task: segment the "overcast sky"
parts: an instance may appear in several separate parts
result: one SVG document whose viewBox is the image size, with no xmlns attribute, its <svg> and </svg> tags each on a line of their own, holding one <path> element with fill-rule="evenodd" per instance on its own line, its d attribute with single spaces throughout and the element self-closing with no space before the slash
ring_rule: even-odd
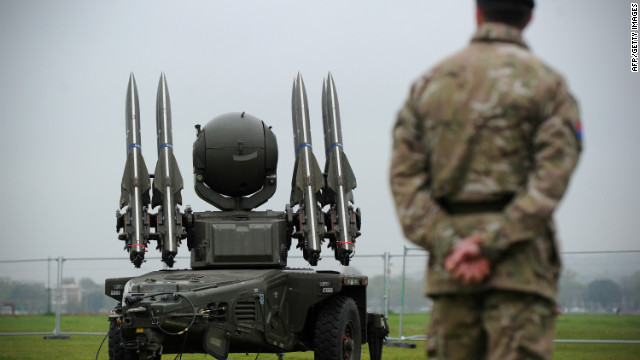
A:
<svg viewBox="0 0 640 360">
<path fill-rule="evenodd" d="M 143 154 L 150 171 L 155 167 L 155 97 L 160 72 L 166 73 L 172 105 L 174 149 L 185 181 L 184 202 L 197 211 L 213 210 L 193 190 L 191 152 L 196 124 L 203 124 L 217 115 L 232 111 L 246 111 L 272 125 L 279 144 L 278 191 L 263 208 L 282 210 L 288 201 L 293 163 L 290 95 L 293 80 L 299 70 L 306 84 L 316 155 L 324 164 L 320 101 L 322 79 L 331 70 L 339 95 L 345 150 L 359 182 L 354 197 L 363 214 L 362 233 L 357 245 L 358 254 L 401 253 L 405 242 L 395 216 L 388 184 L 392 124 L 413 80 L 439 60 L 466 45 L 475 29 L 473 0 L 440 1 L 418 0 L 395 1 L 369 0 L 335 1 L 34 1 L 8 0 L 0 1 L 0 162 L 1 168 L 0 260 L 57 257 L 128 257 L 114 230 L 125 158 L 125 94 L 130 71 L 135 73 L 140 97 Z M 630 2 L 618 0 L 539 0 L 533 22 L 523 35 L 533 51 L 564 75 L 581 108 L 585 149 L 567 195 L 556 214 L 563 251 L 640 250 L 640 177 L 639 144 L 640 74 L 630 72 Z M 160 260 L 151 260 L 142 268 L 149 271 L 160 265 Z M 335 263 L 327 249 L 321 264 Z M 133 268 L 125 261 L 120 265 L 126 270 Z M 188 255 L 184 244 L 179 255 Z M 154 249 L 146 256 L 158 256 Z M 301 255 L 296 248 L 290 254 Z"/>
</svg>

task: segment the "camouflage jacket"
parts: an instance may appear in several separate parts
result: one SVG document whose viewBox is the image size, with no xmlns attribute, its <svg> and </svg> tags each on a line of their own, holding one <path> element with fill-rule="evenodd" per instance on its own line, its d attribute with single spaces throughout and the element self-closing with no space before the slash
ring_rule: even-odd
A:
<svg viewBox="0 0 640 360">
<path fill-rule="evenodd" d="M 561 76 L 534 56 L 523 41 L 519 29 L 496 23 L 485 23 L 479 28 L 466 48 L 443 61 L 417 80 L 412 86 L 404 107 L 399 111 L 393 131 L 394 142 L 390 173 L 390 182 L 398 215 L 406 237 L 414 243 L 428 250 L 427 294 L 432 295 L 499 289 L 536 293 L 553 300 L 556 296 L 560 262 L 551 216 L 566 189 L 582 148 L 581 130 L 577 105 Z M 474 233 L 483 237 L 482 251 L 492 262 L 492 274 L 483 284 L 472 286 L 463 286 L 452 279 L 443 267 L 443 260 L 457 241 Z M 484 204 L 505 204 L 496 210 Z"/>
</svg>

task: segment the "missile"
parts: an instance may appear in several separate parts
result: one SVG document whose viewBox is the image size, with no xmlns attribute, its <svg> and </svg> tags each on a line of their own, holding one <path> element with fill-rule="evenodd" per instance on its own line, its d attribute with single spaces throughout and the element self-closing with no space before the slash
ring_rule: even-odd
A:
<svg viewBox="0 0 640 360">
<path fill-rule="evenodd" d="M 330 219 L 326 221 L 327 229 L 326 235 L 330 240 L 330 246 L 334 247 L 335 257 L 344 265 L 348 265 L 355 248 L 355 238 L 360 235 L 358 231 L 359 217 L 359 209 L 355 213 L 349 203 L 353 203 L 353 195 L 352 191 L 356 186 L 356 179 L 343 149 L 341 125 L 339 106 L 335 84 L 330 72 L 323 82 L 322 103 L 324 138 L 326 157 L 325 169 L 326 177 L 326 187 L 323 191 L 324 201 L 330 203 L 331 207 L 329 211 Z"/>
<path fill-rule="evenodd" d="M 323 237 L 323 228 L 319 222 L 323 218 L 319 215 L 320 211 L 317 200 L 324 183 L 324 176 L 312 151 L 312 146 L 308 106 L 306 92 L 303 80 L 299 72 L 293 84 L 292 99 L 292 115 L 295 153 L 296 157 L 292 182 L 292 189 L 290 203 L 291 207 L 298 205 L 298 214 L 299 224 L 297 237 L 302 241 L 302 245 L 304 258 L 314 267 L 320 258 L 321 244 Z"/>
<path fill-rule="evenodd" d="M 162 73 L 159 82 L 157 94 L 156 109 L 157 140 L 158 158 L 154 174 L 153 187 L 152 207 L 160 206 L 156 216 L 157 221 L 156 232 L 159 247 L 162 252 L 162 259 L 169 267 L 173 266 L 179 243 L 185 236 L 181 223 L 182 217 L 178 205 L 182 205 L 181 191 L 183 187 L 183 179 L 173 152 L 170 99 L 165 74 Z"/>
<path fill-rule="evenodd" d="M 149 225 L 147 209 L 150 201 L 149 192 L 151 187 L 149 174 L 141 152 L 140 121 L 137 87 L 133 73 L 131 73 L 127 89 L 125 117 L 126 127 L 126 136 L 127 158 L 121 185 L 120 211 L 126 206 L 126 211 L 118 214 L 118 232 L 122 227 L 124 231 L 120 238 L 126 240 L 126 248 L 129 252 L 131 261 L 138 268 L 143 263 L 149 236 Z"/>
</svg>

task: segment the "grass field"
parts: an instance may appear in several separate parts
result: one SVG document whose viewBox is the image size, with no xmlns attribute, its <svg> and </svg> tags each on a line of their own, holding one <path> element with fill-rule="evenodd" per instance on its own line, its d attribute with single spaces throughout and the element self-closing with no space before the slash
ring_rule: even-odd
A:
<svg viewBox="0 0 640 360">
<path fill-rule="evenodd" d="M 69 340 L 46 340 L 41 336 L 0 336 L 0 360 L 83 360 L 95 358 L 103 336 L 72 335 Z M 570 315 L 560 315 L 558 319 L 557 339 L 636 340 L 640 340 L 640 316 L 588 315 Z M 640 360 L 640 344 L 570 344 L 560 343 L 555 346 L 554 359 L 565 360 Z M 50 332 L 55 326 L 55 316 L 6 316 L 0 318 L 0 332 Z M 102 315 L 89 316 L 62 316 L 61 326 L 62 332 L 106 332 L 108 326 L 107 317 Z M 422 342 L 417 342 L 417 348 L 411 349 L 384 347 L 383 360 L 402 360 L 425 359 Z M 405 314 L 403 324 L 403 335 L 407 336 L 423 334 L 428 318 L 428 314 Z M 313 360 L 313 353 L 285 354 L 285 360 Z M 397 337 L 399 318 L 396 314 L 390 317 L 391 337 Z M 229 360 L 254 360 L 257 354 L 231 354 Z M 183 355 L 184 360 L 213 359 L 209 356 L 199 355 Z M 108 359 L 108 352 L 105 342 L 98 359 Z M 257 359 L 266 360 L 277 359 L 275 355 L 263 354 Z M 368 349 L 363 349 L 363 359 L 369 359 Z M 164 355 L 163 360 L 174 359 L 175 355 Z"/>
</svg>

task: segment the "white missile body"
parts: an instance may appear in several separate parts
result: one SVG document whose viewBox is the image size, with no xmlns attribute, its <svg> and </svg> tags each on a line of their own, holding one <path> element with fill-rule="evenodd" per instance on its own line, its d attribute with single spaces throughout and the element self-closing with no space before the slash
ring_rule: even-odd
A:
<svg viewBox="0 0 640 360">
<path fill-rule="evenodd" d="M 131 260 L 138 268 L 144 260 L 149 234 L 149 227 L 147 210 L 149 203 L 150 177 L 141 152 L 140 123 L 138 94 L 135 79 L 131 72 L 127 92 L 125 116 L 126 128 L 127 159 L 121 185 L 120 209 L 127 207 L 124 217 L 124 235 Z"/>
<path fill-rule="evenodd" d="M 177 255 L 179 242 L 184 236 L 182 225 L 182 216 L 177 205 L 182 205 L 181 191 L 183 187 L 183 179 L 173 152 L 171 109 L 168 87 L 164 73 L 162 73 L 159 82 L 157 94 L 156 111 L 157 138 L 158 158 L 155 170 L 153 184 L 153 196 L 152 203 L 153 207 L 160 205 L 157 215 L 156 231 L 162 254 L 162 259 L 169 267 L 173 266 L 175 256 Z"/>
<path fill-rule="evenodd" d="M 322 217 L 317 200 L 324 182 L 323 174 L 312 151 L 312 145 L 307 97 L 304 83 L 299 73 L 294 81 L 292 95 L 292 114 L 295 151 L 296 155 L 290 204 L 292 207 L 299 204 L 299 218 L 302 232 L 304 257 L 311 265 L 315 266 L 320 258 L 321 245 L 323 237 L 323 228 L 321 224 Z"/>
<path fill-rule="evenodd" d="M 352 190 L 356 187 L 356 179 L 343 149 L 341 123 L 338 99 L 334 81 L 330 72 L 323 83 L 322 102 L 326 163 L 325 167 L 326 179 L 326 190 L 324 196 L 325 201 L 331 204 L 330 214 L 331 222 L 327 224 L 328 235 L 335 241 L 335 258 L 347 266 L 355 248 L 355 238 L 359 235 L 356 223 L 356 216 L 348 202 L 354 203 Z"/>
</svg>

